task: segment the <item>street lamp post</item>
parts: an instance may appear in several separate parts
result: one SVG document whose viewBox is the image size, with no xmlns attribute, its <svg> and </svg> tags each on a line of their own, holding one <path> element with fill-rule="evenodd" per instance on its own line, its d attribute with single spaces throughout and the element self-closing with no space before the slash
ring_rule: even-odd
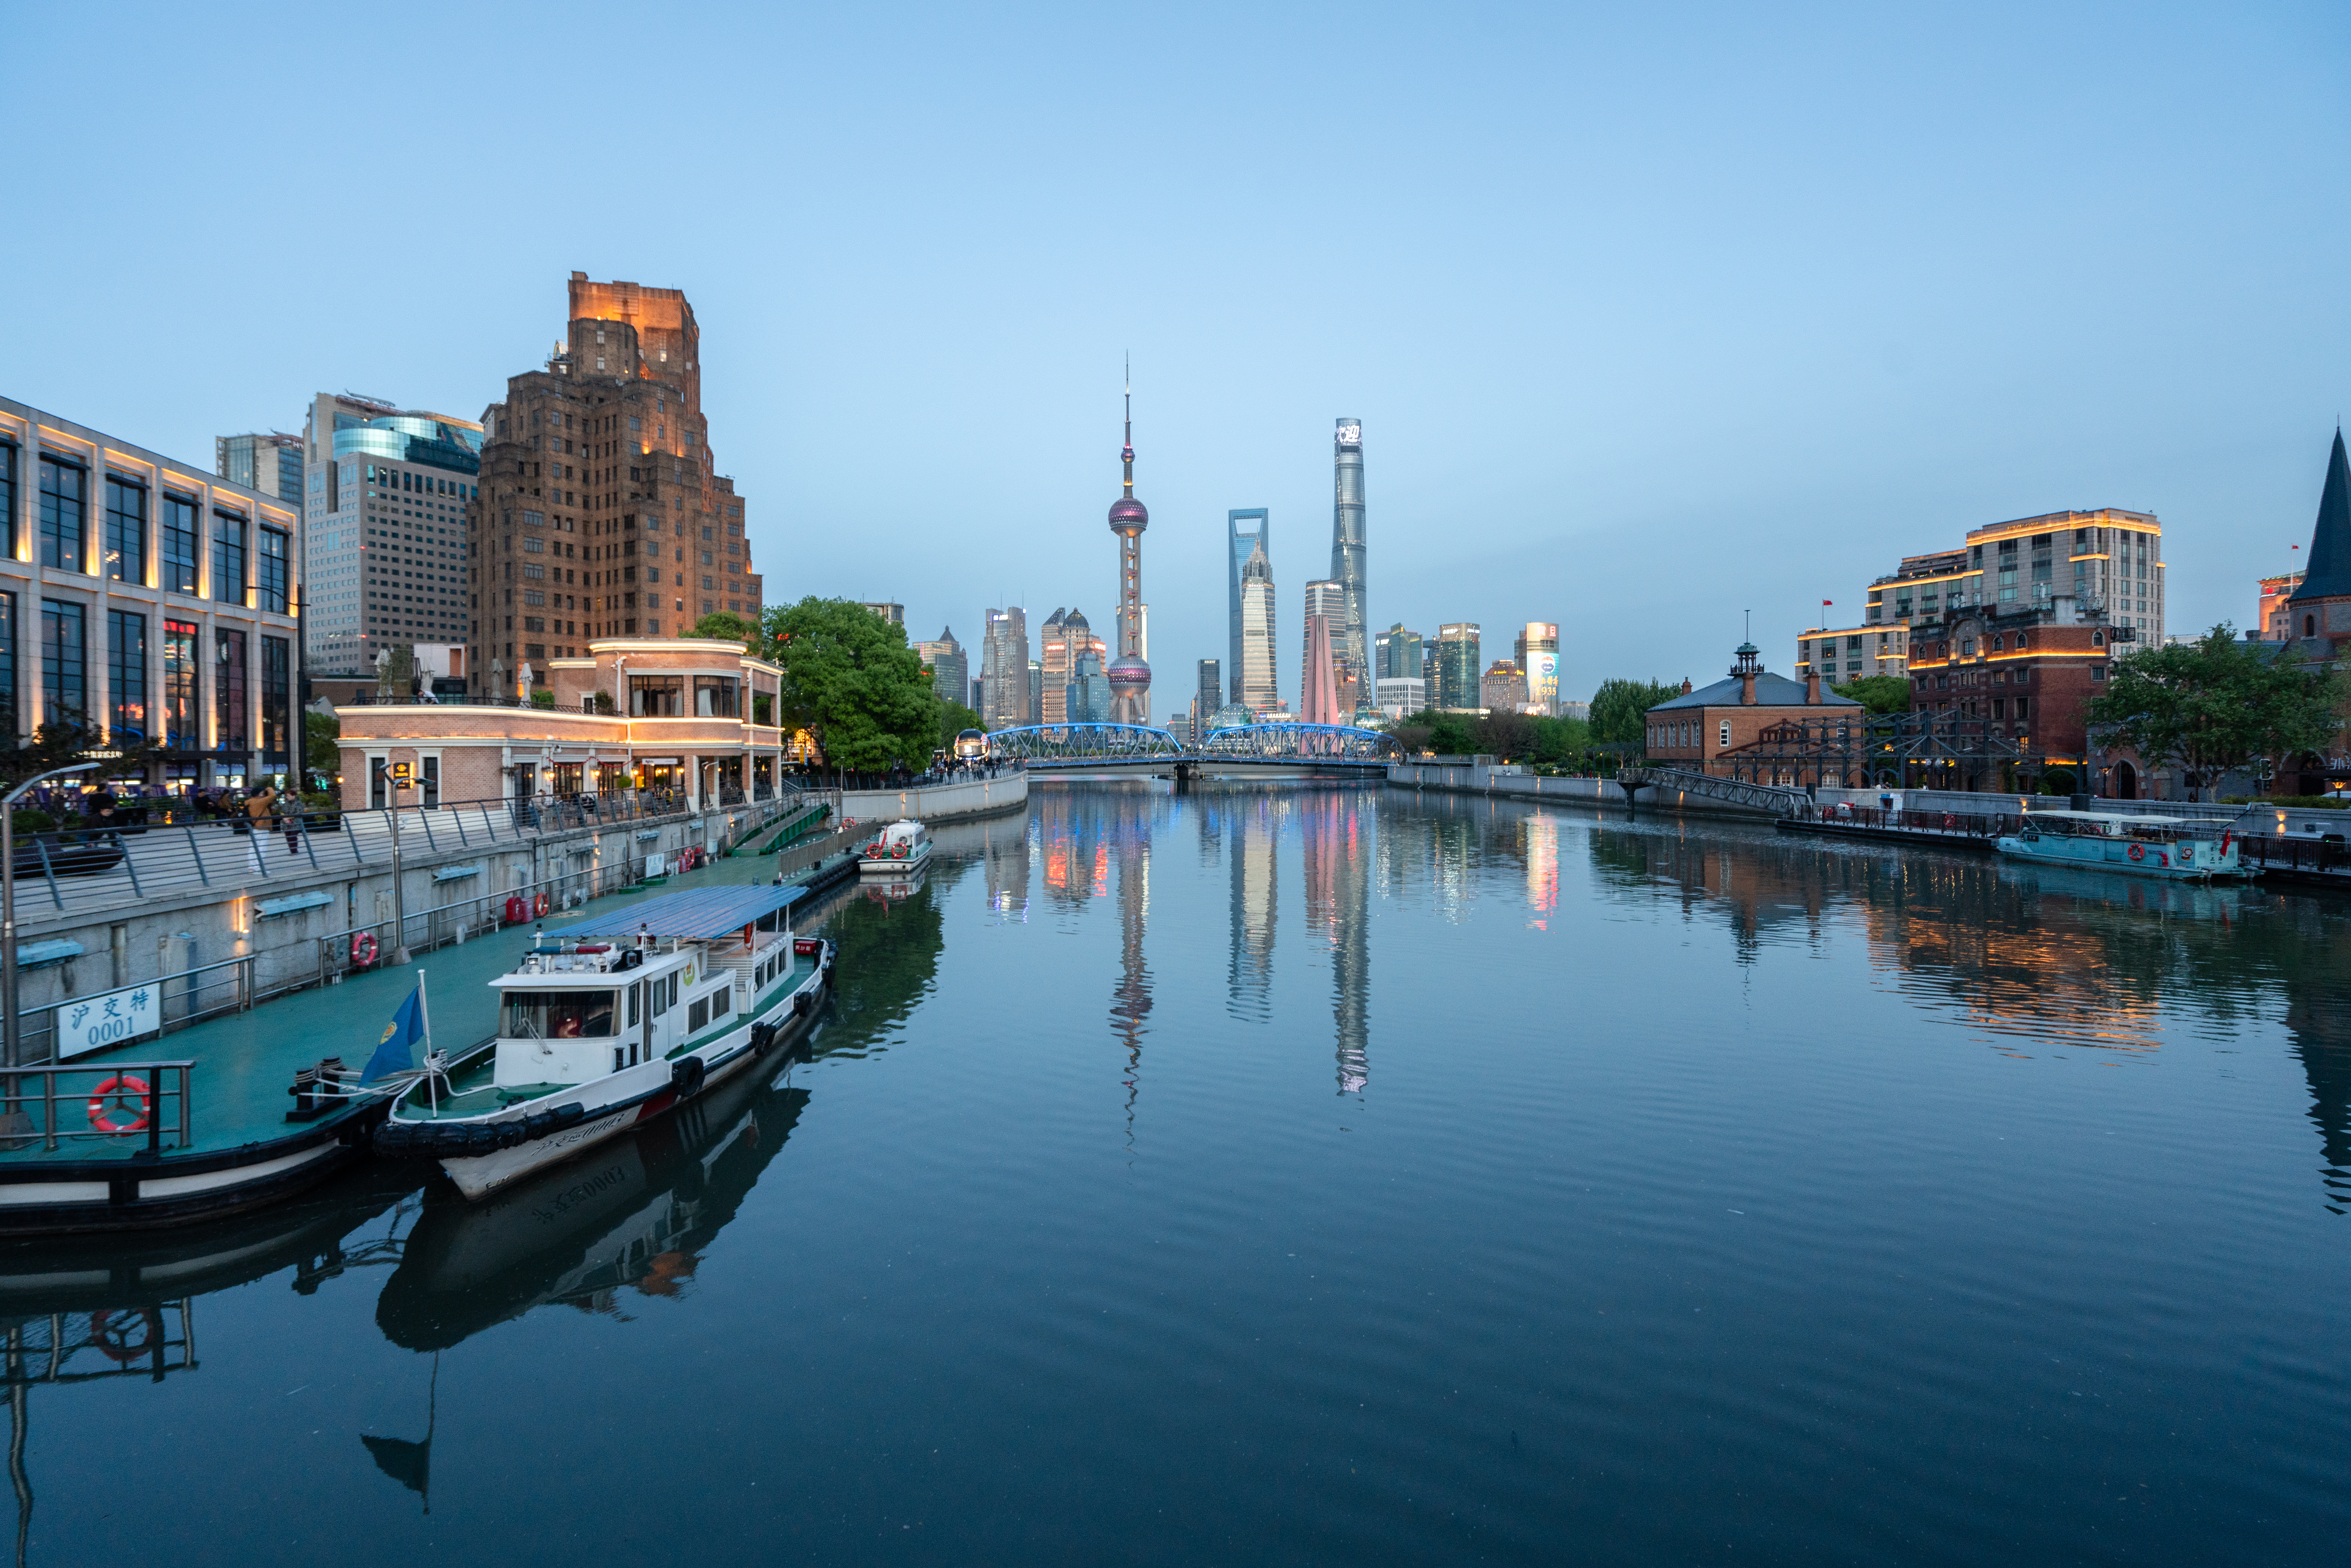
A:
<svg viewBox="0 0 2351 1568">
<path fill-rule="evenodd" d="M 14 904 L 14 850 L 13 816 L 16 802 L 36 786 L 50 779 L 93 770 L 99 763 L 84 762 L 42 773 L 24 782 L 0 800 L 0 1063 L 12 1070 L 20 1064 L 20 1041 L 16 979 L 17 940 Z"/>
</svg>

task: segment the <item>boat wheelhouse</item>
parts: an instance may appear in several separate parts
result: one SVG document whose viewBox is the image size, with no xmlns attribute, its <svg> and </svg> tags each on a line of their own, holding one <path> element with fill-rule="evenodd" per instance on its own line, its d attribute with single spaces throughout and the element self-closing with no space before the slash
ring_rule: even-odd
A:
<svg viewBox="0 0 2351 1568">
<path fill-rule="evenodd" d="M 792 935 L 787 907 L 804 894 L 799 886 L 716 886 L 674 894 L 540 935 L 517 968 L 490 981 L 500 996 L 497 1034 L 450 1061 L 437 1061 L 399 1097 L 375 1139 L 380 1152 L 434 1156 L 468 1197 L 478 1197 L 661 1115 L 806 1030 L 830 982 L 834 955 L 831 942 Z"/>
<path fill-rule="evenodd" d="M 913 877 L 919 874 L 926 865 L 934 847 L 924 824 L 918 821 L 905 820 L 886 825 L 862 850 L 860 859 L 860 875 L 865 877 Z"/>
<path fill-rule="evenodd" d="M 2203 880 L 2254 875 L 2240 864 L 2236 832 L 2230 819 L 2201 820 L 2066 810 L 2029 812 L 2019 831 L 1996 839 L 1999 852 L 2022 860 L 2089 867 L 2170 879 Z"/>
</svg>

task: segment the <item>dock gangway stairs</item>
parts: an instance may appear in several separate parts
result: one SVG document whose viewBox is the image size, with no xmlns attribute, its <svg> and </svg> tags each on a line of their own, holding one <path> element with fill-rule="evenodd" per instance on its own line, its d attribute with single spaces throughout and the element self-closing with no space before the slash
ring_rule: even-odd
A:
<svg viewBox="0 0 2351 1568">
<path fill-rule="evenodd" d="M 1635 765 L 1624 768 L 1618 775 L 1618 782 L 1627 789 L 1628 800 L 1633 790 L 1645 786 L 1771 814 L 1775 818 L 1802 818 L 1811 814 L 1811 799 L 1803 790 L 1684 769 Z"/>
</svg>

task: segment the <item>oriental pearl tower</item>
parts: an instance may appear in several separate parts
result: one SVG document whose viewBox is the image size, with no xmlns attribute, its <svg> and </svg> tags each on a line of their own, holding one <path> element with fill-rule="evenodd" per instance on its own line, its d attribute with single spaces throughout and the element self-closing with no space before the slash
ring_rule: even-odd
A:
<svg viewBox="0 0 2351 1568">
<path fill-rule="evenodd" d="M 1118 620 L 1119 653 L 1106 673 L 1112 695 L 1111 717 L 1116 724 L 1148 724 L 1150 670 L 1141 653 L 1142 605 L 1140 584 L 1140 538 L 1149 521 L 1146 507 L 1134 497 L 1130 373 L 1126 389 L 1125 440 L 1122 454 L 1124 472 L 1123 494 L 1109 509 L 1108 524 L 1121 540 L 1121 586 Z"/>
</svg>

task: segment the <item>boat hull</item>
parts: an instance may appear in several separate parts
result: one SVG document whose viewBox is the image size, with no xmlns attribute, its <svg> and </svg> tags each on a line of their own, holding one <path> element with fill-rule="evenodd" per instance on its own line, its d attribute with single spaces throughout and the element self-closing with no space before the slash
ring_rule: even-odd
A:
<svg viewBox="0 0 2351 1568">
<path fill-rule="evenodd" d="M 2192 842 L 2136 842 L 2093 837 L 2071 838 L 2044 835 L 2037 841 L 2006 834 L 1995 841 L 1998 852 L 2021 862 L 2179 881 L 2240 880 L 2257 873 L 2240 865 L 2233 844 L 2225 852 L 2213 844 Z"/>
<path fill-rule="evenodd" d="M 862 879 L 912 878 L 925 870 L 932 852 L 926 841 L 919 853 L 903 859 L 873 857 L 860 859 L 859 873 Z"/>
</svg>

